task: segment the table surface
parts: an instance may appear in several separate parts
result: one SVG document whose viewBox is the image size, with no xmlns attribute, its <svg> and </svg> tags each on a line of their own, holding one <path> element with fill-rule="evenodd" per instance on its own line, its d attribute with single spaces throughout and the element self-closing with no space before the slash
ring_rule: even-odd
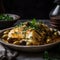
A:
<svg viewBox="0 0 60 60">
<path fill-rule="evenodd" d="M 19 54 L 16 58 L 16 60 L 44 60 L 44 57 L 43 59 L 44 56 L 44 52 L 46 51 L 39 52 L 25 52 L 19 51 Z M 52 48 L 48 50 L 47 49 L 48 53 L 48 57 L 52 58 L 50 59 L 53 60 L 60 60 L 60 44 L 58 44 Z M 48 20 L 42 20 L 44 23 L 49 25 L 50 27 L 50 21 Z M 16 21 L 18 22 L 13 25 L 15 25 L 20 23 L 20 21 L 24 22 L 22 21 L 27 21 L 25 20 L 20 20 L 18 21 Z M 2 50 L 1 46 L 0 49 Z"/>
</svg>

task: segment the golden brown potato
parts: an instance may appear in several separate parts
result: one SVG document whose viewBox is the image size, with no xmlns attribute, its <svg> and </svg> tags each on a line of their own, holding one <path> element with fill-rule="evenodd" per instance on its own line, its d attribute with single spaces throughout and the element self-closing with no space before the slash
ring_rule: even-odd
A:
<svg viewBox="0 0 60 60">
<path fill-rule="evenodd" d="M 39 44 L 41 43 L 36 40 L 29 39 L 26 44 L 26 45 L 30 46 L 28 45 L 41 45 Z"/>
<path fill-rule="evenodd" d="M 8 34 L 10 30 L 6 30 L 5 32 L 4 30 L 4 34 Z"/>
<path fill-rule="evenodd" d="M 18 45 L 20 45 L 20 41 L 17 41 L 13 42 L 13 44 Z"/>
<path fill-rule="evenodd" d="M 8 36 L 8 34 L 5 34 L 1 37 L 5 40 L 7 40 Z"/>
</svg>

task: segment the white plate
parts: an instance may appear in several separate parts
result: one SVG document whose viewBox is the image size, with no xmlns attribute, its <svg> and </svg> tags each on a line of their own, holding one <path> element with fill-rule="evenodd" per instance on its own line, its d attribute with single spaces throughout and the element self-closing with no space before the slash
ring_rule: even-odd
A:
<svg viewBox="0 0 60 60">
<path fill-rule="evenodd" d="M 59 40 L 56 42 L 48 44 L 36 46 L 28 46 L 16 45 L 8 43 L 6 43 L 1 39 L 0 38 L 0 42 L 9 47 L 16 50 L 26 51 L 30 51 L 34 52 L 39 51 L 43 51 L 51 48 L 57 44 L 60 43 L 60 40 Z M 0 37 L 2 34 L 2 33 L 7 29 L 4 30 L 0 32 Z M 60 35 L 60 31 L 58 31 L 59 33 Z M 7 28 L 10 29 L 12 28 Z"/>
</svg>

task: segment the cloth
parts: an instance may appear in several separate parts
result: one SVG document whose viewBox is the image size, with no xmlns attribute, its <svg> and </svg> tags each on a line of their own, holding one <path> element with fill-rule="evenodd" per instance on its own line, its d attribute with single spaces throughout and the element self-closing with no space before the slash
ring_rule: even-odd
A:
<svg viewBox="0 0 60 60">
<path fill-rule="evenodd" d="M 0 43 L 0 60 L 14 60 L 12 59 L 17 60 L 15 58 L 18 54 L 18 52 L 16 51 L 14 51 L 8 48 L 4 45 Z"/>
</svg>

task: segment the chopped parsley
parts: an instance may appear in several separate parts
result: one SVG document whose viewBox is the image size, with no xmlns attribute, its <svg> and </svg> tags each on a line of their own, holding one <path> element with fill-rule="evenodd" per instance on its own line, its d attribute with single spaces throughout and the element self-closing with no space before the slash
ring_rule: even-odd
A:
<svg viewBox="0 0 60 60">
<path fill-rule="evenodd" d="M 33 17 L 32 21 L 26 21 L 29 23 L 26 27 L 25 30 L 29 29 L 30 28 L 38 30 L 41 28 L 38 26 L 37 20 L 34 18 Z M 25 25 L 24 22 L 21 22 L 21 23 L 17 25 L 17 27 L 21 27 L 21 26 Z M 42 25 L 42 21 L 40 23 L 39 21 L 39 25 L 41 23 Z"/>
<path fill-rule="evenodd" d="M 7 14 L 8 15 L 2 14 L 0 14 L 0 20 L 9 21 L 13 20 L 13 17 L 12 17 Z"/>
</svg>

